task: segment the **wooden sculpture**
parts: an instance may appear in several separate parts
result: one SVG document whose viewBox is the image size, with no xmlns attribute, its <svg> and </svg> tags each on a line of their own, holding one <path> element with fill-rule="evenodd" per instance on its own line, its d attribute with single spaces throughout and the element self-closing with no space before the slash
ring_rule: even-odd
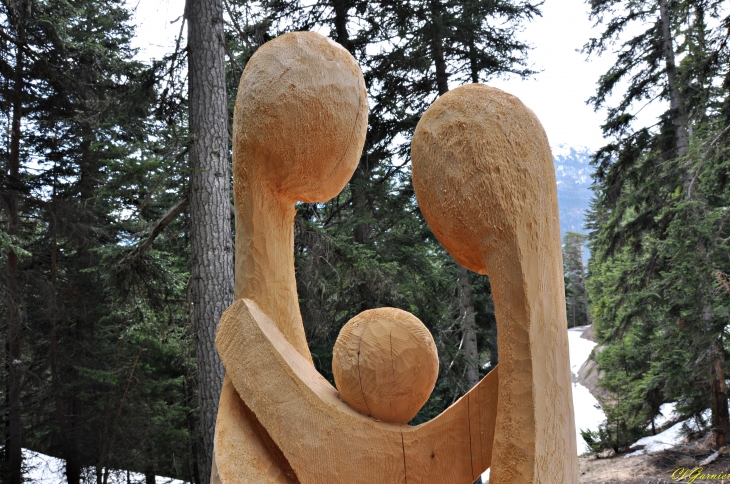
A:
<svg viewBox="0 0 730 484">
<path fill-rule="evenodd" d="M 412 420 L 429 398 L 438 377 L 438 358 L 436 346 L 430 333 L 420 320 L 410 313 L 396 308 L 381 308 L 362 312 L 350 320 L 342 329 L 334 346 L 332 366 L 336 385 L 342 399 L 354 409 L 382 421 L 405 424 Z"/>
<path fill-rule="evenodd" d="M 416 427 L 405 424 L 428 398 L 439 368 L 432 337 L 416 317 L 388 307 L 359 314 L 343 328 L 334 351 L 333 368 L 339 393 L 313 367 L 299 312 L 293 264 L 293 225 L 295 201 L 324 202 L 339 193 L 358 164 L 367 124 L 367 100 L 362 74 L 349 52 L 318 34 L 302 32 L 283 35 L 260 48 L 250 60 L 241 78 L 234 119 L 234 192 L 236 208 L 236 302 L 223 314 L 215 341 L 226 371 L 216 427 L 212 482 L 261 484 L 280 483 L 464 484 L 473 482 L 491 463 L 494 444 L 493 483 L 577 483 L 576 448 L 571 402 L 567 345 L 560 256 L 554 174 L 544 133 L 534 116 L 514 98 L 483 86 L 458 89 L 438 100 L 419 124 L 413 146 L 414 182 L 424 213 L 436 234 L 460 262 L 492 277 L 499 332 L 501 365 L 437 418 Z"/>
<path fill-rule="evenodd" d="M 479 84 L 470 84 L 451 91 L 435 101 L 419 122 L 412 141 L 412 176 L 419 207 L 435 235 L 457 261 L 470 270 L 490 276 L 498 329 L 499 367 L 499 397 L 491 479 L 495 483 L 577 483 L 577 450 L 571 387 L 556 180 L 552 157 L 547 138 L 538 118 L 515 97 L 500 90 Z"/>
</svg>

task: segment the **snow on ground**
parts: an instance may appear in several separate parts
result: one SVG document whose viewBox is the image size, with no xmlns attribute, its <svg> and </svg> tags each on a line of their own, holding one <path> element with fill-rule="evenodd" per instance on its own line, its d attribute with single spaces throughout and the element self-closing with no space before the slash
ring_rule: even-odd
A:
<svg viewBox="0 0 730 484">
<path fill-rule="evenodd" d="M 600 407 L 599 403 L 586 387 L 579 383 L 573 382 L 572 389 L 578 450 L 579 455 L 589 451 L 588 446 L 580 434 L 580 430 L 589 430 L 596 431 L 601 423 L 605 420 L 605 415 Z M 583 364 L 588 358 L 596 343 L 581 337 L 582 333 L 590 327 L 588 326 L 571 328 L 568 331 L 569 348 L 571 371 L 575 377 Z"/>
<path fill-rule="evenodd" d="M 25 482 L 31 482 L 35 484 L 64 484 L 66 480 L 64 472 L 64 461 L 60 459 L 32 451 L 27 449 L 23 449 L 24 467 L 25 465 L 24 478 Z M 108 484 L 140 484 L 145 483 L 145 478 L 143 474 L 118 470 L 110 470 Z M 185 484 L 183 481 L 166 477 L 156 476 L 155 484 Z M 96 481 L 95 470 L 91 468 L 84 469 L 84 474 L 88 474 L 86 481 L 91 482 Z"/>
<path fill-rule="evenodd" d="M 638 449 L 633 452 L 626 454 L 626 458 L 634 456 L 662 451 L 673 447 L 685 440 L 686 431 L 696 431 L 700 430 L 698 423 L 694 418 L 677 423 L 659 434 L 652 436 L 648 436 L 640 439 L 631 445 L 630 449 L 635 449 L 642 446 L 645 447 Z M 674 412 L 675 403 L 663 404 L 660 410 L 665 416 L 664 422 L 668 421 L 677 416 Z M 703 411 L 702 418 L 704 421 L 708 421 L 710 417 L 710 409 Z M 657 422 L 661 421 L 659 417 L 655 421 Z"/>
<path fill-rule="evenodd" d="M 685 422 L 681 422 L 674 425 L 668 429 L 654 436 L 648 436 L 640 439 L 631 446 L 631 449 L 642 445 L 645 447 L 625 455 L 626 458 L 639 455 L 661 451 L 673 447 L 682 441 L 684 437 L 682 431 Z"/>
<path fill-rule="evenodd" d="M 572 373 L 576 375 L 583 364 L 588 358 L 593 349 L 597 344 L 594 342 L 580 337 L 591 326 L 584 326 L 582 327 L 576 327 L 568 329 L 570 363 Z"/>
<path fill-rule="evenodd" d="M 675 402 L 671 403 L 665 403 L 660 406 L 660 413 L 654 420 L 654 425 L 660 427 L 669 422 L 678 419 L 679 415 L 675 412 L 676 403 Z"/>
<path fill-rule="evenodd" d="M 52 457 L 25 449 L 23 449 L 23 457 L 26 468 L 24 474 L 25 481 L 37 484 L 57 484 L 65 481 L 64 476 L 64 464 L 63 460 Z"/>
</svg>

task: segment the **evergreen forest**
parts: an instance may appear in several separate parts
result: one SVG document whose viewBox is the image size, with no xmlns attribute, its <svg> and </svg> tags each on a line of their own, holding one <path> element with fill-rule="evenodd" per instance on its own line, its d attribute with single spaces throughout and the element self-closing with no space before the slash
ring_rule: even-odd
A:
<svg viewBox="0 0 730 484">
<path fill-rule="evenodd" d="M 410 140 L 420 116 L 437 97 L 460 85 L 503 77 L 526 78 L 536 74 L 523 33 L 542 12 L 539 0 L 321 0 L 187 0 L 176 48 L 160 60 L 139 61 L 133 48 L 132 2 L 120 0 L 0 0 L 0 279 L 0 339 L 3 344 L 0 393 L 0 475 L 7 484 L 23 483 L 25 448 L 63 459 L 66 482 L 108 484 L 115 468 L 143 474 L 149 484 L 162 475 L 197 484 L 209 482 L 213 428 L 223 371 L 211 340 L 222 311 L 233 301 L 233 244 L 235 230 L 230 183 L 230 128 L 239 80 L 249 58 L 267 41 L 288 31 L 311 30 L 323 33 L 349 51 L 363 69 L 370 105 L 368 132 L 360 163 L 345 189 L 328 203 L 297 204 L 294 245 L 298 295 L 307 338 L 317 370 L 332 382 L 332 349 L 341 327 L 362 310 L 390 306 L 413 312 L 433 334 L 439 353 L 439 377 L 431 398 L 411 423 L 427 422 L 457 400 L 498 364 L 497 332 L 489 280 L 458 265 L 434 237 L 419 210 L 410 177 Z M 699 417 L 710 407 L 709 429 L 718 448 L 730 439 L 726 378 L 730 341 L 724 339 L 730 311 L 730 16 L 721 0 L 588 1 L 585 6 L 602 35 L 584 41 L 583 54 L 588 58 L 618 51 L 618 62 L 597 81 L 595 95 L 587 102 L 608 114 L 602 127 L 606 145 L 592 155 L 592 197 L 585 228 L 563 230 L 567 327 L 593 324 L 599 344 L 593 356 L 602 370 L 600 383 L 612 397 L 602 403 L 608 419 L 598 432 L 584 434 L 596 453 L 608 448 L 620 451 L 651 430 L 662 403 L 677 402 L 682 415 Z M 667 107 L 651 127 L 636 124 L 637 111 L 651 101 Z M 205 192 L 216 179 L 217 193 Z"/>
</svg>

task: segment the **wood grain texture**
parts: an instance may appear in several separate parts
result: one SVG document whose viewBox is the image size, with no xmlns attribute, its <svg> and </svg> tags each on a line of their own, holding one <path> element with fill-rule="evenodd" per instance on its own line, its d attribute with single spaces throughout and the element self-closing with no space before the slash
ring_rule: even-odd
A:
<svg viewBox="0 0 730 484">
<path fill-rule="evenodd" d="M 222 315 L 216 343 L 226 370 L 216 428 L 214 483 L 422 483 L 471 484 L 491 463 L 497 413 L 499 383 L 497 369 L 437 418 L 416 427 L 379 421 L 356 411 L 339 398 L 338 393 L 313 367 L 300 316 L 294 275 L 293 226 L 295 200 L 325 201 L 343 188 L 356 166 L 363 146 L 367 122 L 367 98 L 361 72 L 348 52 L 318 34 L 300 32 L 282 36 L 260 48 L 247 65 L 240 83 L 234 120 L 234 192 L 236 208 L 236 234 L 235 303 Z"/>
<path fill-rule="evenodd" d="M 354 59 L 343 47 L 313 32 L 297 32 L 280 36 L 259 48 L 247 64 L 240 81 L 234 115 L 233 146 L 234 197 L 236 209 L 236 266 L 235 299 L 246 297 L 255 300 L 268 316 L 281 325 L 280 330 L 300 353 L 311 360 L 299 312 L 293 257 L 293 225 L 295 201 L 324 202 L 338 194 L 350 178 L 359 160 L 364 144 L 367 125 L 367 97 L 363 75 Z"/>
<path fill-rule="evenodd" d="M 377 421 L 359 413 L 338 398 L 338 393 L 286 339 L 273 322 L 251 300 L 242 299 L 235 302 L 225 313 L 219 326 L 217 345 L 230 381 L 290 465 L 301 483 L 420 483 L 469 484 L 489 466 L 496 409 L 498 377 L 495 369 L 471 391 L 435 419 L 415 427 Z M 217 463 L 242 462 L 237 447 L 248 448 L 244 445 L 220 445 L 216 440 L 216 459 Z M 477 409 L 481 409 L 481 418 L 470 418 Z M 224 477 L 223 482 L 255 482 L 250 480 L 228 480 Z M 237 472 L 249 472 L 245 466 Z"/>
<path fill-rule="evenodd" d="M 309 32 L 295 32 L 278 37 L 259 48 L 248 62 L 240 81 L 234 115 L 233 146 L 234 199 L 236 211 L 235 299 L 250 297 L 279 324 L 280 331 L 304 358 L 311 362 L 298 305 L 293 257 L 295 200 L 325 201 L 341 191 L 357 165 L 364 143 L 367 124 L 367 97 L 363 76 L 351 55 L 341 47 L 321 35 Z M 256 484 L 279 482 L 272 477 L 271 468 L 276 465 L 277 457 L 265 443 L 261 434 L 249 430 L 255 427 L 238 394 L 225 378 L 223 386 L 215 439 L 215 456 L 226 453 L 228 438 L 221 430 L 239 425 L 247 437 L 235 440 L 237 457 L 216 458 L 217 467 L 215 479 L 228 484 L 235 482 Z M 240 405 L 222 405 L 238 400 Z"/>
<path fill-rule="evenodd" d="M 460 264 L 476 272 L 489 275 L 495 303 L 500 361 L 499 399 L 491 480 L 501 483 L 578 483 L 576 444 L 568 353 L 562 261 L 555 176 L 552 157 L 546 135 L 536 116 L 515 97 L 496 89 L 475 83 L 455 89 L 439 98 L 419 121 L 412 143 L 413 182 L 420 208 L 435 235 Z"/>
<path fill-rule="evenodd" d="M 396 308 L 380 308 L 362 312 L 346 323 L 341 330 L 333 350 L 332 368 L 336 385 L 343 400 L 359 412 L 385 422 L 406 424 L 414 417 L 429 398 L 438 377 L 438 354 L 432 335 L 419 319 L 412 314 Z"/>
</svg>

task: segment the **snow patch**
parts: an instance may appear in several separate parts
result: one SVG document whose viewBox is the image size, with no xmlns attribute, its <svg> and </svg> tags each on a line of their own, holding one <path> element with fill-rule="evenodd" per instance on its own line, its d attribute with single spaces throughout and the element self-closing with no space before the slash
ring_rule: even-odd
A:
<svg viewBox="0 0 730 484">
<path fill-rule="evenodd" d="M 581 430 L 597 431 L 599 426 L 605 419 L 605 415 L 599 403 L 586 387 L 576 381 L 572 386 L 572 391 L 578 455 L 588 452 L 590 449 L 581 434 Z M 593 349 L 597 343 L 580 337 L 590 326 L 568 328 L 569 351 L 571 370 L 575 379 L 580 368 L 588 359 Z"/>
<path fill-rule="evenodd" d="M 597 343 L 583 338 L 580 336 L 591 326 L 585 326 L 581 327 L 575 327 L 568 329 L 569 351 L 571 368 L 571 372 L 577 376 L 578 371 L 585 361 L 587 361 L 594 347 L 597 346 Z"/>
<path fill-rule="evenodd" d="M 645 447 L 625 455 L 626 458 L 645 454 L 657 452 L 672 448 L 684 440 L 684 436 L 683 429 L 686 422 L 681 422 L 674 425 L 665 431 L 653 436 L 648 436 L 640 439 L 629 448 L 633 449 L 642 445 Z"/>
<path fill-rule="evenodd" d="M 660 413 L 654 420 L 654 425 L 660 427 L 671 421 L 678 419 L 680 416 L 676 411 L 676 401 L 671 403 L 665 403 L 660 406 Z"/>
<path fill-rule="evenodd" d="M 625 455 L 625 458 L 658 452 L 669 449 L 683 442 L 688 431 L 692 432 L 700 430 L 700 426 L 696 419 L 692 418 L 678 423 L 668 429 L 654 436 L 648 436 L 640 439 L 630 446 L 631 450 L 641 446 L 645 447 Z M 675 413 L 675 403 L 668 403 L 661 406 L 662 413 L 668 416 Z M 701 416 L 705 422 L 710 418 L 710 409 L 706 409 Z"/>
<path fill-rule="evenodd" d="M 25 467 L 24 478 L 25 482 L 32 482 L 38 484 L 55 484 L 65 482 L 64 467 L 64 461 L 60 459 L 32 451 L 27 449 L 23 449 L 23 461 Z"/>
<path fill-rule="evenodd" d="M 26 449 L 23 449 L 24 477 L 25 482 L 31 482 L 35 484 L 61 484 L 66 482 L 64 461 L 60 459 Z M 119 470 L 110 470 L 108 484 L 142 484 L 146 482 L 144 474 L 132 472 L 127 477 L 127 471 Z M 156 476 L 155 480 L 156 484 L 188 484 L 183 481 L 166 477 Z M 91 468 L 84 468 L 83 473 L 88 474 L 89 482 L 95 481 L 95 469 Z"/>
</svg>

